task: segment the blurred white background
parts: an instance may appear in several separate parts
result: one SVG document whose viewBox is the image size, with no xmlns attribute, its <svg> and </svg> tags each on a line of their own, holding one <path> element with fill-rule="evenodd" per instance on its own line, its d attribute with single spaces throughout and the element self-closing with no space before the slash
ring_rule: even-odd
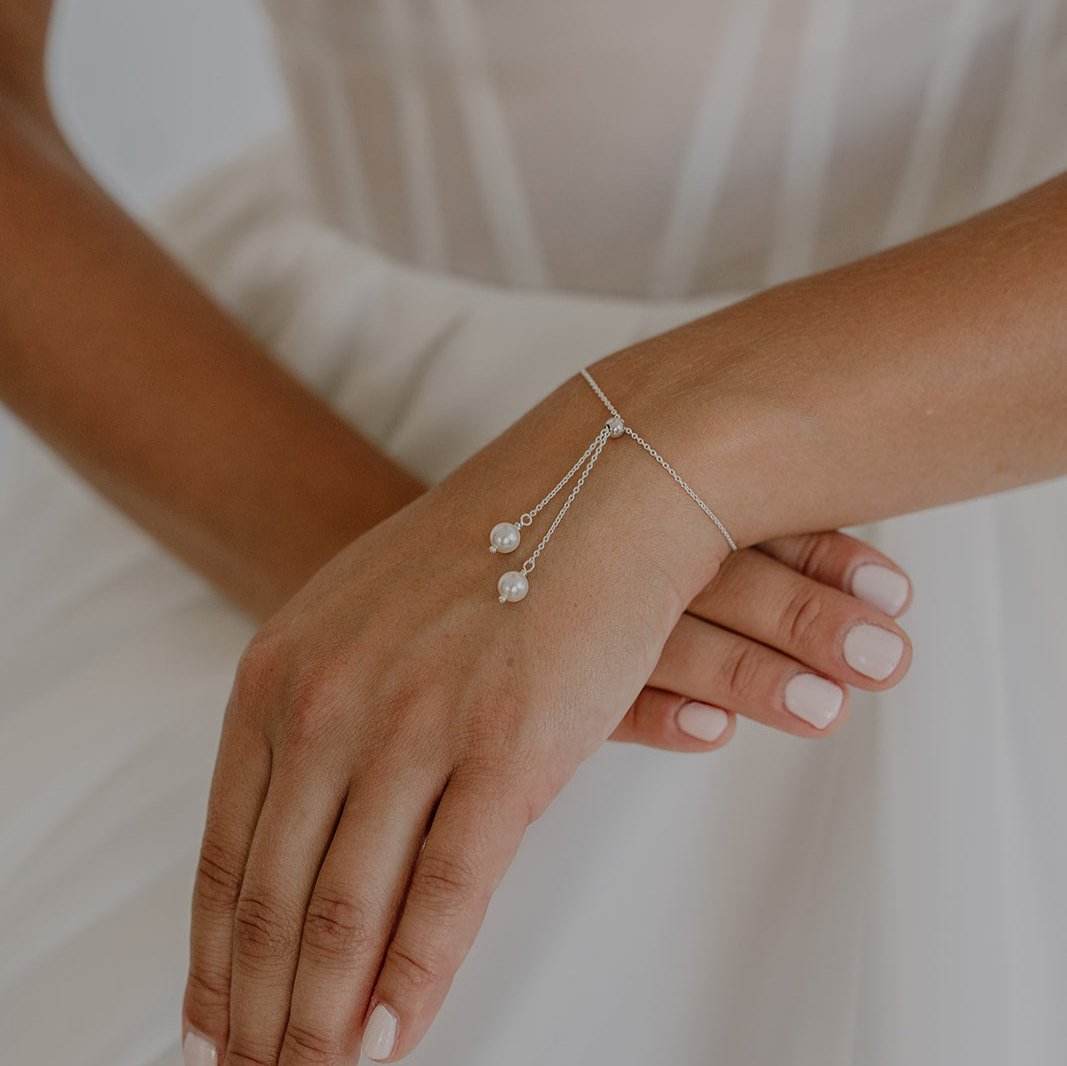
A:
<svg viewBox="0 0 1067 1066">
<path fill-rule="evenodd" d="M 268 27 L 254 0 L 57 0 L 49 61 L 56 110 L 73 143 L 97 176 L 134 215 L 196 173 L 285 120 L 285 101 L 273 67 Z M 0 466 L 3 459 L 4 410 L 0 406 Z"/>
<path fill-rule="evenodd" d="M 253 0 L 58 0 L 51 46 L 50 69 L 57 111 L 84 158 L 123 202 L 135 212 L 191 175 L 278 123 L 284 115 L 283 98 L 273 69 L 267 24 Z"/>
</svg>

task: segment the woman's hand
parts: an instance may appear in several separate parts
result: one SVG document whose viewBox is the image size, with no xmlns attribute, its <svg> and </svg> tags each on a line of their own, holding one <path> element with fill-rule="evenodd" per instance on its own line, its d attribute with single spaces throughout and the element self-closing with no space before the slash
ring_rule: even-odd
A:
<svg viewBox="0 0 1067 1066">
<path fill-rule="evenodd" d="M 731 555 L 711 583 L 693 601 L 671 635 L 652 677 L 608 739 L 681 752 L 718 750 L 733 737 L 736 714 L 800 736 L 825 736 L 835 731 L 846 718 L 849 685 L 879 691 L 900 682 L 910 662 L 910 646 L 903 631 L 892 622 L 910 600 L 909 580 L 891 560 L 861 541 L 836 531 L 778 539 Z M 264 600 L 283 604 L 293 592 L 287 579 L 268 586 Z M 306 563 L 322 550 L 323 533 L 314 545 L 291 544 L 293 555 Z M 871 664 L 871 654 L 881 654 L 878 664 Z"/>
<path fill-rule="evenodd" d="M 890 560 L 861 541 L 838 532 L 786 537 L 730 555 L 709 585 L 691 603 L 669 637 L 651 678 L 610 738 L 678 751 L 709 751 L 723 746 L 733 735 L 736 714 L 799 736 L 825 736 L 839 728 L 848 713 L 848 686 L 880 691 L 899 683 L 911 662 L 908 636 L 892 621 L 909 604 L 911 592 L 908 579 Z"/>
<path fill-rule="evenodd" d="M 528 597 L 519 604 L 498 604 L 495 586 L 501 565 L 484 548 L 493 521 L 540 494 L 544 469 L 566 468 L 596 409 L 583 383 L 561 389 L 442 483 L 342 551 L 261 629 L 242 657 L 223 726 L 194 897 L 191 965 L 184 1010 L 191 1061 L 208 1063 L 214 1046 L 233 1064 L 353 1061 L 363 1029 L 367 1054 L 384 1061 L 404 1056 L 422 1040 L 480 926 L 486 908 L 524 833 L 588 756 L 613 734 L 654 673 L 675 670 L 663 654 L 680 621 L 702 628 L 700 596 L 681 598 L 683 588 L 707 589 L 706 605 L 718 598 L 711 583 L 727 550 L 692 503 L 636 448 L 607 455 L 540 563 Z M 771 699 L 792 666 L 734 652 L 721 658 L 747 686 L 716 690 L 682 635 L 677 660 L 695 693 L 812 736 L 818 731 L 786 713 Z M 827 627 L 796 625 L 789 650 L 807 660 L 808 648 L 824 647 L 820 669 L 835 673 L 845 618 L 873 620 L 892 631 L 889 619 L 838 591 L 826 615 Z M 753 610 L 730 590 L 726 568 L 720 603 L 765 640 L 775 632 L 774 593 Z M 679 577 L 668 562 L 695 536 L 708 563 Z M 843 557 L 835 582 L 841 584 L 851 563 Z M 539 462 L 526 462 L 535 441 Z"/>
<path fill-rule="evenodd" d="M 608 737 L 647 679 L 678 615 L 655 569 L 641 565 L 608 611 L 599 592 L 621 574 L 610 556 L 561 533 L 530 596 L 518 605 L 497 603 L 495 585 L 501 567 L 484 549 L 481 494 L 434 489 L 344 550 L 263 627 L 244 654 L 226 712 L 195 890 L 185 1023 L 221 1050 L 230 1065 L 354 1061 L 369 1005 L 379 1007 L 369 1030 L 367 1053 L 382 1060 L 406 1054 L 421 1040 L 475 936 L 488 902 L 525 832 L 588 755 Z"/>
</svg>

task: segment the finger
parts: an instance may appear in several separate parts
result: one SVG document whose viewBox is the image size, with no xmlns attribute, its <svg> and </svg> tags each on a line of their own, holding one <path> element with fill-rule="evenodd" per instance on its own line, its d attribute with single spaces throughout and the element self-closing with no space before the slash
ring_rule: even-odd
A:
<svg viewBox="0 0 1067 1066">
<path fill-rule="evenodd" d="M 306 909 L 313 885 L 344 802 L 346 788 L 342 780 L 317 760 L 281 754 L 277 760 L 250 849 L 244 878 L 234 914 L 229 1034 L 224 1066 L 270 1066 L 277 1063 L 285 1030 Z"/>
<path fill-rule="evenodd" d="M 374 984 L 421 845 L 444 785 L 408 771 L 390 774 L 384 784 L 377 780 L 354 784 L 327 855 L 318 874 L 305 917 L 299 959 L 280 1065 L 354 1063 L 359 1055 L 359 1037 L 366 1004 Z"/>
<path fill-rule="evenodd" d="M 729 742 L 735 730 L 736 719 L 732 712 L 703 703 L 672 691 L 646 685 L 608 739 L 679 752 L 716 750 Z"/>
<path fill-rule="evenodd" d="M 849 535 L 835 531 L 777 538 L 759 545 L 758 550 L 776 559 L 813 580 L 835 587 L 868 603 L 891 617 L 897 617 L 910 606 L 912 591 L 910 580 L 899 566 L 880 551 Z"/>
<path fill-rule="evenodd" d="M 792 734 L 810 737 L 825 735 L 840 726 L 847 714 L 848 702 L 846 690 L 831 679 L 815 673 L 781 653 L 731 631 L 712 625 L 685 613 L 669 637 L 649 684 L 673 691 L 681 691 L 709 705 L 718 706 Z"/>
<path fill-rule="evenodd" d="M 266 738 L 258 730 L 248 729 L 228 714 L 222 734 L 209 797 L 207 815 L 194 886 L 190 938 L 190 963 L 183 1003 L 183 1040 L 189 1061 L 216 1062 L 226 1043 L 228 1032 L 233 920 L 251 841 L 270 778 L 271 756 Z"/>
<path fill-rule="evenodd" d="M 906 673 L 911 657 L 910 643 L 904 631 L 887 615 L 856 598 L 807 577 L 759 551 L 735 559 L 730 569 L 696 597 L 688 609 L 694 615 L 753 639 L 841 682 L 878 691 L 895 685 Z"/>
<path fill-rule="evenodd" d="M 419 1043 L 436 1014 L 481 925 L 492 894 L 509 866 L 528 824 L 522 805 L 479 786 L 468 785 L 454 777 L 445 791 L 413 873 L 397 929 L 390 942 L 372 997 L 365 1025 L 362 1050 L 373 1061 L 392 1061 L 409 1053 Z"/>
</svg>

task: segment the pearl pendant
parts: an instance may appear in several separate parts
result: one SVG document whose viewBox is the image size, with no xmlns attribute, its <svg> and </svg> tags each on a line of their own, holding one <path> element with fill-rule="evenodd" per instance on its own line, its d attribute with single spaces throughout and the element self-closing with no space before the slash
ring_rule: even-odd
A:
<svg viewBox="0 0 1067 1066">
<path fill-rule="evenodd" d="M 502 522 L 494 526 L 490 534 L 490 552 L 499 553 L 510 553 L 518 548 L 521 538 L 521 532 L 518 526 L 509 522 Z"/>
<path fill-rule="evenodd" d="M 498 581 L 499 602 L 516 602 L 522 600 L 527 594 L 529 586 L 526 576 L 520 571 L 510 571 L 503 574 Z"/>
</svg>

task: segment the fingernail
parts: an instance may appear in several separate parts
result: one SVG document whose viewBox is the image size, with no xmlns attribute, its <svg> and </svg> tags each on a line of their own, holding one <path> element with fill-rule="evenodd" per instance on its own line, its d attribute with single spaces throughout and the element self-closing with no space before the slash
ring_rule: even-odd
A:
<svg viewBox="0 0 1067 1066">
<path fill-rule="evenodd" d="M 909 590 L 909 580 L 903 575 L 879 564 L 864 564 L 856 569 L 852 577 L 851 586 L 853 595 L 882 610 L 891 616 L 895 616 L 903 606 L 907 598 Z"/>
<path fill-rule="evenodd" d="M 380 1002 L 371 1013 L 362 1041 L 362 1052 L 372 1060 L 379 1061 L 386 1059 L 392 1054 L 396 1042 L 397 1026 L 397 1017 Z"/>
<path fill-rule="evenodd" d="M 206 1038 L 200 1034 L 191 1030 L 186 1033 L 183 1043 L 183 1054 L 184 1066 L 217 1066 L 218 1057 L 215 1046 Z"/>
<path fill-rule="evenodd" d="M 849 666 L 868 677 L 880 681 L 890 676 L 899 664 L 904 648 L 904 642 L 900 636 L 879 626 L 862 623 L 853 626 L 846 634 L 843 647 L 844 657 Z"/>
<path fill-rule="evenodd" d="M 790 712 L 820 729 L 824 728 L 836 719 L 843 701 L 843 691 L 838 685 L 814 674 L 802 673 L 791 678 L 785 687 L 785 705 Z"/>
<path fill-rule="evenodd" d="M 729 715 L 722 709 L 694 701 L 689 701 L 679 709 L 676 720 L 679 728 L 689 735 L 706 742 L 712 742 L 718 740 L 729 725 Z"/>
</svg>

